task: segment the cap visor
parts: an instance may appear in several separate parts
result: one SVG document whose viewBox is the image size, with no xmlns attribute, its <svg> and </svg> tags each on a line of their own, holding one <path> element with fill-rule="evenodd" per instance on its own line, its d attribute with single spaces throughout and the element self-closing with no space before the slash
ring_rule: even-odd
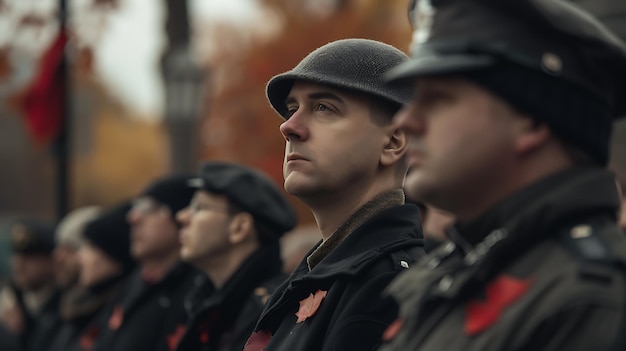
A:
<svg viewBox="0 0 626 351">
<path fill-rule="evenodd" d="M 476 69 L 490 66 L 494 64 L 495 60 L 492 56 L 484 55 L 478 55 L 444 54 L 440 55 L 434 54 L 433 55 L 419 57 L 399 65 L 388 72 L 385 78 L 390 83 L 396 83 L 405 80 L 425 76 L 449 74 L 459 73 Z"/>
</svg>

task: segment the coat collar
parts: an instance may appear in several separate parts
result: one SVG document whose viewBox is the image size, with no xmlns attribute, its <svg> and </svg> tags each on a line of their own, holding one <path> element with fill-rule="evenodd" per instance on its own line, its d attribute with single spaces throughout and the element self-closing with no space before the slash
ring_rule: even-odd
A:
<svg viewBox="0 0 626 351">
<path fill-rule="evenodd" d="M 374 216 L 382 211 L 405 203 L 405 197 L 402 189 L 396 189 L 391 191 L 380 194 L 360 208 L 354 213 L 325 241 L 318 245 L 316 249 L 311 254 L 307 256 L 307 263 L 310 271 L 331 252 L 338 246 L 353 232 L 361 225 Z"/>
<path fill-rule="evenodd" d="M 299 280 L 305 281 L 310 280 L 325 279 L 339 275 L 355 275 L 370 264 L 374 259 L 387 253 L 404 248 L 423 246 L 423 238 L 418 209 L 414 204 L 406 204 L 385 209 L 369 217 L 357 228 L 339 243 L 309 271 L 308 269 L 307 260 L 303 260 L 290 278 L 296 285 Z M 320 244 L 311 251 L 316 252 Z"/>
</svg>

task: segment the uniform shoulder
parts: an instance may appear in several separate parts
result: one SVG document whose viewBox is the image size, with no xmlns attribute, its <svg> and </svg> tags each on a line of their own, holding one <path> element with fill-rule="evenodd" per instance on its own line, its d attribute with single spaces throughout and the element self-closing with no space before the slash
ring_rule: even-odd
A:
<svg viewBox="0 0 626 351">
<path fill-rule="evenodd" d="M 579 263 L 579 272 L 582 277 L 601 279 L 609 279 L 619 270 L 623 271 L 626 270 L 626 236 L 618 227 L 616 223 L 607 218 L 596 218 L 590 220 L 579 222 L 561 227 L 558 232 L 557 236 L 559 241 L 572 258 Z"/>
</svg>

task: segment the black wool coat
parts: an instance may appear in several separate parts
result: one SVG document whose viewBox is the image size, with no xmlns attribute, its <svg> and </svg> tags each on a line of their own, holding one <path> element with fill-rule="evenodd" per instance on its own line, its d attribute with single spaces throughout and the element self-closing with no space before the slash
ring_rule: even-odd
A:
<svg viewBox="0 0 626 351">
<path fill-rule="evenodd" d="M 245 351 L 264 350 L 300 351 L 363 350 L 374 350 L 381 342 L 382 334 L 398 315 L 398 305 L 390 298 L 383 298 L 381 293 L 392 279 L 424 255 L 422 234 L 417 207 L 413 205 L 399 205 L 381 211 L 369 217 L 310 270 L 308 259 L 303 260 L 286 282 L 281 285 L 271 298 L 246 346 Z M 321 242 L 312 250 L 310 255 L 320 247 Z"/>
</svg>

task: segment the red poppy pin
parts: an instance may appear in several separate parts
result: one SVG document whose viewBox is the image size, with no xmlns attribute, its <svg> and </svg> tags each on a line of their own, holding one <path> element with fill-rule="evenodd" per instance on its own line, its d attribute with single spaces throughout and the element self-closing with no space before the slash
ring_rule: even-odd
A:
<svg viewBox="0 0 626 351">
<path fill-rule="evenodd" d="M 118 305 L 117 304 L 114 308 L 112 313 L 108 321 L 108 325 L 109 329 L 114 330 L 118 330 L 121 326 L 123 322 L 124 314 L 124 312 L 122 307 Z"/>
<path fill-rule="evenodd" d="M 180 341 L 184 335 L 186 330 L 185 326 L 181 324 L 178 324 L 176 328 L 172 333 L 167 336 L 167 341 L 169 349 L 169 350 L 174 351 L 178 345 Z"/>
<path fill-rule="evenodd" d="M 307 318 L 311 317 L 315 314 L 319 307 L 321 303 L 327 294 L 327 291 L 318 290 L 314 293 L 311 293 L 308 297 L 304 299 L 299 302 L 299 309 L 295 314 L 298 318 L 296 323 L 304 322 Z"/>
<path fill-rule="evenodd" d="M 253 333 L 249 338 L 244 347 L 244 351 L 260 351 L 264 350 L 269 343 L 273 335 L 269 332 L 264 330 L 260 330 Z"/>
<path fill-rule="evenodd" d="M 81 335 L 79 341 L 79 343 L 81 350 L 90 350 L 92 349 L 96 339 L 98 337 L 99 333 L 99 328 L 96 326 L 89 326 Z"/>
<path fill-rule="evenodd" d="M 485 330 L 495 323 L 506 308 L 523 296 L 532 283 L 529 279 L 518 279 L 514 277 L 505 275 L 501 275 L 492 282 L 486 287 L 486 297 L 485 301 L 472 300 L 467 304 L 466 309 L 465 333 L 470 336 L 476 335 Z"/>
<path fill-rule="evenodd" d="M 390 324 L 385 331 L 383 335 L 383 340 L 386 341 L 392 340 L 399 332 L 403 324 L 403 320 L 399 318 L 398 318 Z"/>
</svg>

